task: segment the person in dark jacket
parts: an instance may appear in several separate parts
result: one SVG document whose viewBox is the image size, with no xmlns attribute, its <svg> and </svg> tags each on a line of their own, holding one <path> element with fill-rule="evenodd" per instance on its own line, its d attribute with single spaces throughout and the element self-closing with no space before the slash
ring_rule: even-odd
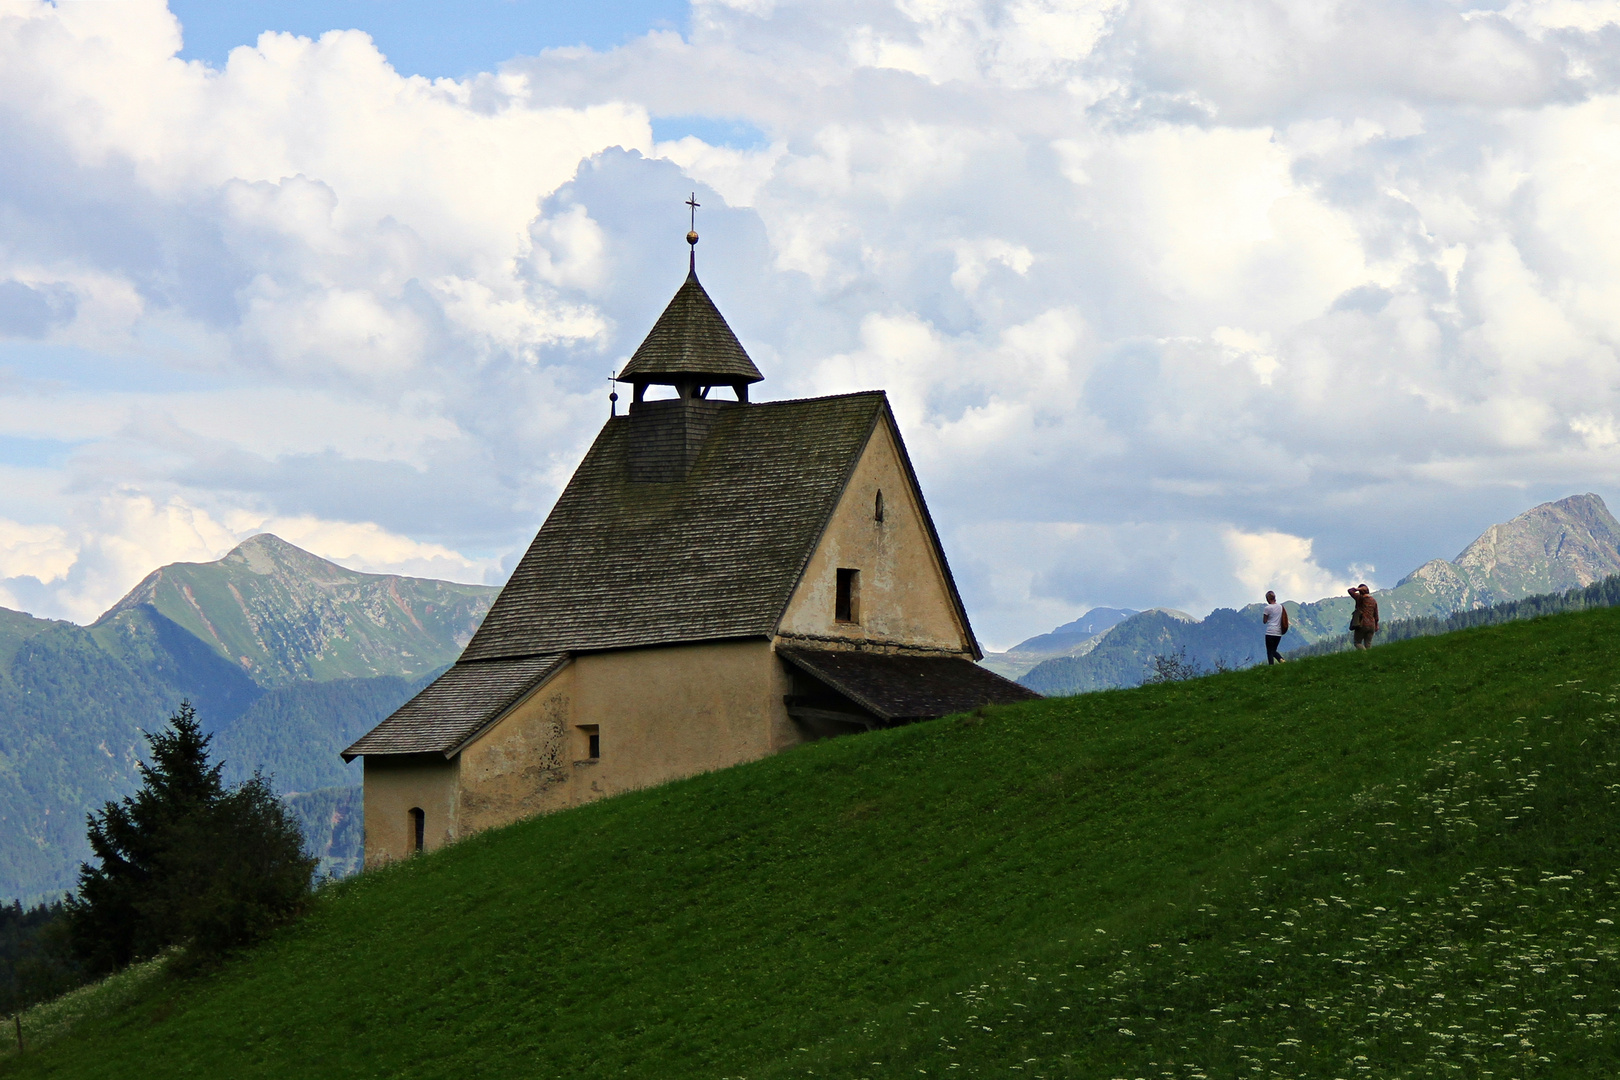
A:
<svg viewBox="0 0 1620 1080">
<path fill-rule="evenodd" d="M 1355 604 L 1350 623 L 1355 649 L 1366 650 L 1372 642 L 1373 636 L 1379 629 L 1379 615 L 1377 602 L 1366 583 L 1350 588 L 1349 593 Z"/>
</svg>

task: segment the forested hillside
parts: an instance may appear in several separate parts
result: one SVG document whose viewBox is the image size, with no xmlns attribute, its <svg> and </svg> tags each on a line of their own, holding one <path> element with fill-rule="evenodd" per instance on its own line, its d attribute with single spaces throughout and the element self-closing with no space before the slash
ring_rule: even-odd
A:
<svg viewBox="0 0 1620 1080">
<path fill-rule="evenodd" d="M 0 826 L 0 897 L 30 902 L 59 895 L 74 885 L 78 863 L 86 857 L 85 814 L 137 787 L 136 764 L 146 750 L 143 730 L 158 730 L 183 699 L 193 702 L 231 781 L 262 768 L 284 794 L 347 788 L 359 783 L 359 766 L 345 766 L 338 753 L 453 661 L 498 590 L 493 588 L 350 572 L 266 534 L 246 542 L 215 564 L 179 564 L 158 570 L 96 622 L 87 628 L 0 609 Z M 352 866 L 359 853 L 355 791 L 328 791 L 294 803 L 329 871 Z"/>
</svg>

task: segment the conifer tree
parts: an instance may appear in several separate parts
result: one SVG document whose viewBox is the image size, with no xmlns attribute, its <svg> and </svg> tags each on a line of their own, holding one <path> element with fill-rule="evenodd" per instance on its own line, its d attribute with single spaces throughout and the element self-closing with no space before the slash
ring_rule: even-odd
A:
<svg viewBox="0 0 1620 1080">
<path fill-rule="evenodd" d="M 208 742 L 190 702 L 183 702 L 164 731 L 147 734 L 151 761 L 142 765 L 142 789 L 90 816 L 88 837 L 97 865 L 82 864 L 78 893 L 69 900 L 69 924 L 74 950 L 91 969 L 104 972 L 153 955 L 172 945 L 188 944 L 197 955 L 213 956 L 250 941 L 297 912 L 307 897 L 315 861 L 304 854 L 298 827 L 260 774 L 229 790 L 220 781 L 221 766 L 208 762 Z"/>
</svg>

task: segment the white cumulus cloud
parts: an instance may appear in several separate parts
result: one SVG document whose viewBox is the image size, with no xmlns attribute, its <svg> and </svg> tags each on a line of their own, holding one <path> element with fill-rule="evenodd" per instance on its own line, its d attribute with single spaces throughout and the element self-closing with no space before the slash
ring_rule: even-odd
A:
<svg viewBox="0 0 1620 1080">
<path fill-rule="evenodd" d="M 687 36 L 658 30 L 610 50 L 558 49 L 457 81 L 394 71 L 364 33 L 267 34 L 217 68 L 177 58 L 183 28 L 159 2 L 0 5 L 0 353 L 0 520 L 2 604 L 90 619 L 161 560 L 216 557 L 251 529 L 268 528 L 351 566 L 489 580 L 525 544 L 606 413 L 606 377 L 629 355 L 685 273 L 686 194 L 700 196 L 698 272 L 766 376 L 762 398 L 887 387 L 983 638 L 1007 644 L 1095 604 L 1199 610 L 1251 601 L 1257 589 L 1335 592 L 1351 566 L 1415 567 L 1543 498 L 1616 488 L 1620 287 L 1620 69 L 1609 0 L 1518 0 L 1498 10 L 1387 0 L 1352 5 L 1225 0 L 698 0 Z M 654 141 L 655 119 L 705 116 L 759 136 L 738 147 L 686 133 Z"/>
</svg>

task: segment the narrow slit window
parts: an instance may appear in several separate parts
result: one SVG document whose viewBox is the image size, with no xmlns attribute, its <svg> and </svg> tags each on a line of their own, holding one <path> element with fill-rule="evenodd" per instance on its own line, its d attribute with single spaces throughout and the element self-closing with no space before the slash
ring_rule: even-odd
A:
<svg viewBox="0 0 1620 1080">
<path fill-rule="evenodd" d="M 859 569 L 838 568 L 836 574 L 835 620 L 842 623 L 858 623 L 860 614 L 859 593 Z"/>
<path fill-rule="evenodd" d="M 582 741 L 586 759 L 594 761 L 600 759 L 600 738 L 599 725 L 580 725 L 579 730 L 583 738 Z"/>
<path fill-rule="evenodd" d="M 876 492 L 874 511 L 874 520 L 879 523 L 883 522 L 885 518 L 885 509 L 883 492 L 880 490 Z"/>
<path fill-rule="evenodd" d="M 413 852 L 420 852 L 424 850 L 425 836 L 425 811 L 420 808 L 411 808 L 409 812 Z"/>
</svg>

